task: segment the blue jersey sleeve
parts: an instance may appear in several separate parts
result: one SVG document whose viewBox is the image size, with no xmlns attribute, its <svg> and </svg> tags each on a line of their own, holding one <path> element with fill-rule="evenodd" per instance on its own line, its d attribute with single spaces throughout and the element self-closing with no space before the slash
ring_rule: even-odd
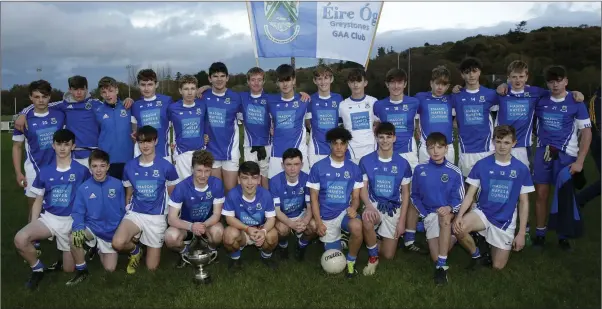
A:
<svg viewBox="0 0 602 309">
<path fill-rule="evenodd" d="M 234 217 L 235 215 L 235 203 L 233 200 L 233 195 L 234 191 L 230 191 L 227 197 L 226 197 L 222 212 L 222 215 Z"/>
<path fill-rule="evenodd" d="M 311 169 L 310 172 L 309 178 L 306 186 L 312 189 L 320 190 L 320 185 L 319 172 L 318 167 L 319 169 L 319 164 L 314 164 Z"/>
<path fill-rule="evenodd" d="M 214 199 L 221 199 L 223 200 L 225 196 L 224 189 L 222 181 L 218 179 L 219 180 L 215 182 L 213 195 L 214 197 Z"/>
<path fill-rule="evenodd" d="M 360 166 L 358 166 L 354 164 L 353 168 L 354 172 L 354 181 L 355 181 L 354 185 L 354 189 L 360 189 L 364 186 L 363 181 L 363 175 L 359 167 Z"/>
<path fill-rule="evenodd" d="M 184 202 L 185 198 L 185 194 L 184 189 L 183 191 L 185 184 L 183 183 L 179 183 L 181 184 L 176 185 L 172 193 L 169 197 L 169 202 L 170 206 L 180 206 L 177 208 L 181 208 L 183 202 Z"/>
<path fill-rule="evenodd" d="M 281 205 L 280 204 L 281 202 L 279 196 L 279 190 L 280 190 L 277 179 L 281 178 L 277 176 L 273 177 L 269 180 L 269 190 L 273 197 L 274 207 L 278 209 Z"/>
<path fill-rule="evenodd" d="M 420 187 L 418 183 L 417 173 L 415 173 L 412 178 L 412 183 L 415 184 L 411 186 L 411 191 L 410 198 L 412 203 L 415 207 L 418 212 L 420 217 L 423 218 L 426 216 L 427 212 L 421 199 Z"/>
<path fill-rule="evenodd" d="M 43 178 L 41 176 L 41 171 L 37 173 L 36 172 L 36 176 L 32 185 L 32 192 L 38 195 L 43 195 L 45 188 L 45 182 Z"/>
<path fill-rule="evenodd" d="M 265 193 L 266 193 L 264 198 L 265 208 L 265 215 L 266 219 L 271 217 L 275 217 L 276 215 L 274 201 L 272 195 L 269 191 L 266 190 Z"/>
<path fill-rule="evenodd" d="M 165 175 L 166 175 L 167 185 L 168 186 L 176 184 L 174 182 L 178 181 L 179 176 L 178 175 L 176 170 L 173 164 L 166 164 L 167 169 Z"/>
<path fill-rule="evenodd" d="M 480 169 L 481 161 L 478 161 L 473 167 L 469 173 L 468 178 L 467 176 L 466 182 L 473 186 L 480 187 L 481 177 Z"/>
<path fill-rule="evenodd" d="M 86 203 L 85 196 L 80 187 L 77 191 L 74 201 L 71 216 L 73 220 L 72 225 L 72 231 L 77 231 L 85 229 L 85 222 L 84 222 L 86 210 Z"/>
<path fill-rule="evenodd" d="M 465 194 L 462 175 L 455 173 L 451 174 L 454 175 L 453 180 L 451 183 L 452 188 L 450 194 L 448 201 L 450 207 L 451 206 L 454 213 L 457 213 L 459 210 L 462 202 L 464 198 L 464 192 Z"/>
<path fill-rule="evenodd" d="M 523 176 L 521 184 L 522 184 L 520 194 L 530 193 L 535 191 L 534 185 L 532 179 L 531 174 L 528 168 L 525 168 L 523 172 L 520 172 Z"/>
</svg>

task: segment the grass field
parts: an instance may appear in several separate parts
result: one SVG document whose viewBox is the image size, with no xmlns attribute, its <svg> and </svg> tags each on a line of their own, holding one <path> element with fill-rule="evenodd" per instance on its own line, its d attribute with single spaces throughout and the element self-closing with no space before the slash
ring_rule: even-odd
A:
<svg viewBox="0 0 602 309">
<path fill-rule="evenodd" d="M 323 250 L 320 244 L 311 245 L 304 264 L 292 260 L 281 263 L 278 272 L 270 272 L 259 262 L 259 252 L 251 247 L 243 251 L 244 270 L 235 276 L 227 272 L 227 256 L 220 249 L 220 262 L 208 268 L 215 282 L 208 286 L 194 286 L 191 281 L 193 269 L 174 270 L 176 257 L 174 253 L 164 250 L 159 270 L 151 274 L 143 265 L 135 275 L 129 276 L 125 271 L 127 257 L 121 255 L 117 272 L 110 274 L 105 273 L 97 259 L 88 264 L 92 275 L 85 283 L 69 289 L 65 285 L 72 274 L 48 273 L 34 295 L 23 287 L 30 273 L 29 268 L 17 254 L 13 244 L 14 233 L 26 223 L 26 199 L 15 183 L 11 160 L 10 135 L 3 132 L 1 136 L 2 154 L 2 308 L 202 308 L 436 308 L 600 308 L 600 250 L 600 198 L 595 199 L 584 208 L 585 236 L 574 243 L 575 252 L 566 254 L 558 249 L 554 232 L 548 235 L 548 247 L 542 254 L 529 248 L 520 253 L 513 253 L 505 270 L 498 272 L 486 269 L 475 272 L 464 271 L 470 256 L 457 246 L 449 255 L 449 284 L 444 287 L 435 287 L 432 280 L 433 266 L 428 257 L 404 254 L 400 249 L 394 261 L 381 261 L 376 275 L 371 277 L 359 276 L 352 280 L 345 279 L 344 275 L 328 276 L 321 271 L 319 258 Z M 54 244 L 44 240 L 42 260 L 48 266 L 56 257 Z M 600 176 L 589 157 L 585 169 L 587 178 L 592 181 Z M 367 250 L 363 247 L 356 264 L 360 271 L 367 262 Z"/>
</svg>

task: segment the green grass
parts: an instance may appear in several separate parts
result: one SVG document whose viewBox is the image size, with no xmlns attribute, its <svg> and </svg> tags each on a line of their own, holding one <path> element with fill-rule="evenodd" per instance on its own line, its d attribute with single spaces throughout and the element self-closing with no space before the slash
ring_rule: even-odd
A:
<svg viewBox="0 0 602 309">
<path fill-rule="evenodd" d="M 327 276 L 320 269 L 319 258 L 323 250 L 321 245 L 311 244 L 304 264 L 292 260 L 281 264 L 279 271 L 273 273 L 266 270 L 260 262 L 258 250 L 248 248 L 243 251 L 244 270 L 235 276 L 228 273 L 226 268 L 228 257 L 220 250 L 220 262 L 208 268 L 214 280 L 211 286 L 194 286 L 191 281 L 193 269 L 177 270 L 173 268 L 176 258 L 176 254 L 164 249 L 160 268 L 153 274 L 141 266 L 137 274 L 130 276 L 125 273 L 127 257 L 121 255 L 117 272 L 106 275 L 97 259 L 90 263 L 91 278 L 83 284 L 68 289 L 65 285 L 72 275 L 63 273 L 51 273 L 46 275 L 38 291 L 32 294 L 23 288 L 31 270 L 15 252 L 13 241 L 14 233 L 26 223 L 26 200 L 21 191 L 15 184 L 11 159 L 10 136 L 4 132 L 2 136 L 2 282 L 2 306 L 8 308 L 118 308 L 301 308 L 432 308 L 436 307 L 455 308 L 600 308 L 600 198 L 593 200 L 584 210 L 585 236 L 575 242 L 575 252 L 570 254 L 564 253 L 557 248 L 555 235 L 550 232 L 548 249 L 542 254 L 528 248 L 520 253 L 513 253 L 506 269 L 500 272 L 484 270 L 473 273 L 463 270 L 470 258 L 460 247 L 453 248 L 449 258 L 449 285 L 437 289 L 432 282 L 433 266 L 428 257 L 404 254 L 400 249 L 394 261 L 382 261 L 374 277 L 359 276 L 353 280 L 346 280 L 343 275 Z M 44 240 L 42 260 L 48 265 L 56 258 L 55 245 Z M 592 161 L 588 158 L 586 169 L 587 178 L 594 181 L 598 176 Z M 356 263 L 360 271 L 367 262 L 367 250 L 363 247 Z"/>
</svg>

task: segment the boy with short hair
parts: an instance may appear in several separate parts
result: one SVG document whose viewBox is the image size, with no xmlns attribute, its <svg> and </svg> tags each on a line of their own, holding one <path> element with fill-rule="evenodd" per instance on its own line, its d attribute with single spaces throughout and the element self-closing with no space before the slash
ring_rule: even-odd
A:
<svg viewBox="0 0 602 309">
<path fill-rule="evenodd" d="M 455 117 L 455 110 L 452 106 L 451 96 L 446 93 L 450 85 L 451 75 L 448 69 L 444 66 L 438 66 L 432 70 L 430 83 L 431 91 L 418 93 L 414 96 L 420 101 L 417 113 L 419 119 L 420 143 L 418 154 L 420 164 L 428 163 L 430 159 L 426 144 L 426 140 L 429 135 L 434 132 L 439 132 L 445 135 L 446 139 L 449 143 L 445 156 L 446 160 L 454 164 L 455 160 L 455 150 L 453 144 L 453 117 Z"/>
<path fill-rule="evenodd" d="M 73 220 L 71 231 L 71 252 L 75 263 L 76 275 L 66 283 L 70 286 L 75 285 L 85 280 L 89 274 L 85 259 L 84 242 L 90 247 L 96 247 L 100 254 L 101 263 L 106 271 L 113 272 L 117 264 L 118 254 L 112 247 L 111 242 L 114 234 L 125 213 L 125 192 L 121 181 L 109 175 L 110 165 L 110 157 L 107 152 L 99 149 L 92 151 L 89 158 L 89 165 L 93 176 L 85 181 L 77 190 L 71 216 Z"/>
<path fill-rule="evenodd" d="M 511 151 L 516 143 L 516 134 L 514 128 L 506 125 L 495 127 L 493 135 L 495 139 L 495 153 L 478 161 L 474 166 L 466 180 L 469 186 L 456 217 L 453 222 L 453 230 L 459 242 L 472 256 L 470 268 L 481 266 L 487 263 L 481 255 L 480 249 L 476 246 L 470 232 L 478 232 L 491 247 L 492 267 L 499 270 L 504 268 L 508 260 L 511 248 L 519 252 L 524 246 L 529 204 L 528 193 L 534 191 L 529 168 L 511 155 Z M 520 225 L 518 233 L 515 235 L 517 212 Z M 473 200 L 478 192 L 477 208 L 472 208 Z"/>
<path fill-rule="evenodd" d="M 182 99 L 168 106 L 167 113 L 167 117 L 172 124 L 174 129 L 173 132 L 175 136 L 175 148 L 174 156 L 175 166 L 181 182 L 192 174 L 191 168 L 193 152 L 205 148 L 204 135 L 206 112 L 206 106 L 201 99 L 196 99 L 197 87 L 198 82 L 195 76 L 189 75 L 183 75 L 179 80 L 179 91 L 182 96 Z"/>
<path fill-rule="evenodd" d="M 226 218 L 228 225 L 225 231 L 223 240 L 225 249 L 229 252 L 231 259 L 227 267 L 233 271 L 238 271 L 243 267 L 240 259 L 242 250 L 246 245 L 255 245 L 261 252 L 261 262 L 271 269 L 276 269 L 277 265 L 272 258 L 272 253 L 278 242 L 278 233 L 275 228 L 276 216 L 273 199 L 269 191 L 260 186 L 260 169 L 257 163 L 250 161 L 245 161 L 238 171 L 240 184 L 228 193 L 226 199 L 222 213 Z"/>
<path fill-rule="evenodd" d="M 224 228 L 220 221 L 222 208 L 225 200 L 222 181 L 211 174 L 214 159 L 211 153 L 205 150 L 195 150 L 191 158 L 192 174 L 176 185 L 169 199 L 168 228 L 165 234 L 165 242 L 167 247 L 180 253 L 180 259 L 176 267 L 180 268 L 184 267 L 186 262 L 182 256 L 188 252 L 193 238 L 200 238 L 206 243 L 213 256 L 217 257 L 217 246 L 221 244 Z"/>
<path fill-rule="evenodd" d="M 44 264 L 38 259 L 35 248 L 32 242 L 52 237 L 56 237 L 57 249 L 63 252 L 62 259 L 63 271 L 68 272 L 74 271 L 74 261 L 70 252 L 69 237 L 73 222 L 71 215 L 75 195 L 78 187 L 91 176 L 87 168 L 72 159 L 72 152 L 75 147 L 75 135 L 69 129 L 60 129 L 54 133 L 52 146 L 56 154 L 56 159 L 48 165 L 40 169 L 33 183 L 31 192 L 37 195 L 32 208 L 31 222 L 21 229 L 14 237 L 14 243 L 19 253 L 27 262 L 32 269 L 32 273 L 26 285 L 30 290 L 35 290 L 44 276 Z"/>
<path fill-rule="evenodd" d="M 295 148 L 289 148 L 283 154 L 283 171 L 270 179 L 269 189 L 273 196 L 277 218 L 276 227 L 280 239 L 278 248 L 281 254 L 281 259 L 288 259 L 288 237 L 292 230 L 299 239 L 295 251 L 295 255 L 298 261 L 303 260 L 307 246 L 311 240 L 316 236 L 315 231 L 315 221 L 312 217 L 312 212 L 309 193 L 305 187 L 309 176 L 305 173 L 301 171 L 303 164 L 303 156 L 300 150 Z"/>
<path fill-rule="evenodd" d="M 170 146 L 170 121 L 167 114 L 168 107 L 172 104 L 172 97 L 155 93 L 158 86 L 158 81 L 156 73 L 151 69 L 143 69 L 137 73 L 137 80 L 140 91 L 143 97 L 132 104 L 131 111 L 131 115 L 132 131 L 135 136 L 137 128 L 144 126 L 151 126 L 157 130 L 158 134 L 156 148 L 156 155 L 172 163 L 172 152 Z M 134 152 L 135 157 L 139 156 L 141 152 L 138 145 L 135 145 Z"/>
<path fill-rule="evenodd" d="M 327 157 L 330 152 L 330 146 L 325 137 L 328 131 L 338 126 L 339 122 L 339 106 L 343 99 L 340 94 L 331 92 L 331 85 L 334 80 L 334 75 L 330 67 L 324 65 L 320 65 L 313 71 L 313 83 L 318 87 L 318 92 L 312 94 L 305 122 L 306 126 L 310 131 L 310 141 L 308 149 L 308 160 L 310 169 L 317 162 Z"/>
<path fill-rule="evenodd" d="M 127 207 L 127 212 L 113 236 L 112 245 L 117 251 L 130 253 L 127 269 L 127 274 L 134 274 L 142 256 L 142 251 L 139 242 L 147 247 L 146 260 L 147 268 L 152 271 L 156 270 L 160 261 L 160 255 L 164 240 L 164 234 L 167 227 L 166 212 L 166 201 L 178 182 L 178 176 L 174 166 L 168 161 L 156 153 L 156 148 L 159 139 L 157 129 L 149 125 L 145 125 L 137 130 L 136 136 L 141 155 L 129 161 L 124 168 L 123 184 L 126 189 L 126 200 L 132 202 Z"/>
<path fill-rule="evenodd" d="M 455 241 L 451 239 L 451 223 L 455 213 L 457 213 L 464 197 L 464 188 L 462 175 L 460 169 L 446 159 L 449 144 L 445 135 L 439 132 L 434 132 L 429 134 L 425 142 L 430 156 L 428 163 L 418 165 L 412 179 L 413 184 L 411 198 L 413 203 L 423 219 L 425 224 L 426 236 L 429 247 L 431 259 L 436 263 L 434 279 L 436 284 L 447 284 L 447 254 L 453 245 Z"/>
<path fill-rule="evenodd" d="M 353 136 L 348 145 L 352 161 L 357 165 L 362 157 L 376 150 L 376 144 L 373 129 L 375 118 L 373 108 L 377 99 L 364 93 L 365 89 L 368 83 L 365 71 L 359 68 L 350 70 L 347 79 L 347 83 L 351 91 L 351 96 L 339 104 L 339 116 L 342 120 L 344 126 Z"/>
<path fill-rule="evenodd" d="M 379 262 L 379 253 L 387 259 L 393 259 L 396 252 L 399 237 L 404 234 L 408 209 L 412 171 L 411 167 L 407 160 L 394 151 L 396 139 L 396 128 L 391 122 L 381 122 L 377 126 L 375 134 L 377 139 L 378 150 L 360 159 L 360 168 L 362 172 L 364 185 L 360 194 L 365 206 L 362 216 L 362 220 L 364 239 L 369 255 L 368 265 L 363 270 L 363 275 L 373 275 Z M 377 241 L 377 233 L 381 239 Z"/>
<path fill-rule="evenodd" d="M 56 131 L 63 128 L 65 121 L 65 116 L 63 112 L 55 109 L 49 110 L 48 105 L 52 89 L 51 84 L 44 80 L 38 80 L 29 84 L 29 97 L 34 107 L 33 112 L 27 114 L 27 122 L 31 124 L 22 131 L 15 129 L 13 131 L 13 137 L 12 158 L 17 182 L 19 186 L 25 188 L 25 194 L 28 198 L 28 222 L 31 222 L 31 209 L 35 200 L 36 195 L 31 190 L 34 181 L 41 168 L 48 165 L 55 160 L 55 152 L 52 147 L 53 141 L 53 136 Z M 23 173 L 21 162 L 23 147 L 24 143 L 27 143 L 24 167 L 25 175 Z M 40 246 L 36 241 L 36 249 Z"/>
<path fill-rule="evenodd" d="M 297 148 L 304 154 L 302 170 L 307 173 L 309 169 L 307 162 L 307 145 L 306 136 L 305 119 L 309 103 L 302 100 L 300 94 L 295 93 L 296 76 L 294 68 L 288 64 L 282 64 L 276 69 L 277 81 L 280 91 L 280 97 L 274 96 L 268 106 L 269 113 L 272 119 L 274 131 L 273 136 L 273 144 L 269 168 L 269 179 L 282 172 L 282 156 L 285 151 L 290 148 Z"/>
<path fill-rule="evenodd" d="M 125 107 L 123 103 L 118 97 L 119 91 L 117 81 L 111 77 L 102 77 L 98 83 L 98 88 L 105 103 L 100 107 L 96 113 L 96 119 L 100 126 L 99 148 L 107 152 L 111 161 L 108 173 L 110 176 L 121 180 L 123 175 L 123 170 L 127 162 L 133 158 L 134 152 L 134 144 L 130 136 L 131 130 L 131 111 Z"/>
</svg>

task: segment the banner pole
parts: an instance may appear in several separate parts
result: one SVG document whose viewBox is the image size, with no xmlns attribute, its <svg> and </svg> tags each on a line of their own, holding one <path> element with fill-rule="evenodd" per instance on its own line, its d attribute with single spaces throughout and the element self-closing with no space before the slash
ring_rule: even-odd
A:
<svg viewBox="0 0 602 309">
<path fill-rule="evenodd" d="M 254 52 L 256 63 L 256 67 L 259 67 L 259 60 L 257 48 L 257 44 L 254 29 L 253 30 L 254 19 L 252 15 L 252 10 L 250 6 L 250 2 L 249 1 L 245 1 L 247 8 L 248 17 L 252 40 L 254 48 Z"/>
<path fill-rule="evenodd" d="M 367 71 L 368 66 L 370 59 L 371 51 L 372 51 L 376 35 L 377 30 L 380 20 L 382 12 L 382 10 L 384 6 L 384 1 L 382 1 L 381 4 L 378 15 L 375 27 L 373 36 L 369 50 L 367 57 L 367 59 L 365 65 L 365 71 Z"/>
</svg>

